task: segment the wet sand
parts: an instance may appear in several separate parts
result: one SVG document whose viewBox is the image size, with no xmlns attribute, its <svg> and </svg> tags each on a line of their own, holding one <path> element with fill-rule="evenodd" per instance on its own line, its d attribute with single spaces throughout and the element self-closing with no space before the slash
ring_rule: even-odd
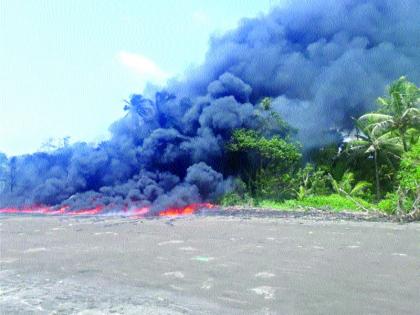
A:
<svg viewBox="0 0 420 315">
<path fill-rule="evenodd" d="M 420 314 L 420 223 L 405 224 L 343 220 L 322 220 L 318 219 L 244 215 L 239 213 L 234 216 L 192 216 L 174 219 L 165 218 L 136 220 L 112 217 L 81 218 L 73 217 L 0 216 L 0 264 L 0 314 Z"/>
</svg>

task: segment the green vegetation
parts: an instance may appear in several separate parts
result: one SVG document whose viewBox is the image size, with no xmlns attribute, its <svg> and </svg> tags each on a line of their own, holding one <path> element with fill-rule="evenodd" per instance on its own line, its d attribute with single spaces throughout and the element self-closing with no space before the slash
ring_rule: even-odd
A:
<svg viewBox="0 0 420 315">
<path fill-rule="evenodd" d="M 360 198 L 349 199 L 338 194 L 322 195 L 305 197 L 299 200 L 295 199 L 280 201 L 269 199 L 255 200 L 251 198 L 242 198 L 236 194 L 230 193 L 225 196 L 221 201 L 222 206 L 246 206 L 275 209 L 288 210 L 314 208 L 335 211 L 342 211 L 340 210 L 354 211 L 373 210 L 375 206 Z"/>
<path fill-rule="evenodd" d="M 301 200 L 297 200 L 293 199 L 282 202 L 277 202 L 269 200 L 264 200 L 259 203 L 259 206 L 264 207 L 276 209 L 289 209 L 312 208 L 323 209 L 327 210 L 338 211 L 343 210 L 354 211 L 358 211 L 366 209 L 372 209 L 372 205 L 360 198 L 355 198 L 354 201 L 340 195 L 336 194 L 332 194 L 328 195 L 322 195 L 306 197 Z"/>
<path fill-rule="evenodd" d="M 235 171 L 239 176 L 233 191 L 223 197 L 220 203 L 224 205 L 244 205 L 280 209 L 305 209 L 309 208 L 326 209 L 334 211 L 380 211 L 406 219 L 413 220 L 420 219 L 420 141 L 420 89 L 403 76 L 390 85 L 387 96 L 378 98 L 378 111 L 365 114 L 354 121 L 355 136 L 351 137 L 339 148 L 336 144 L 303 153 L 299 145 L 291 141 L 294 131 L 271 109 L 271 100 L 267 98 L 263 99 L 259 107 L 260 125 L 256 130 L 239 129 L 234 132 L 226 150 Z"/>
<path fill-rule="evenodd" d="M 277 136 L 267 138 L 253 130 L 238 129 L 233 133 L 232 140 L 227 147 L 232 155 L 232 158 L 238 160 L 239 172 L 240 176 L 244 182 L 247 190 L 253 196 L 258 196 L 262 195 L 277 199 L 282 198 L 286 192 L 275 187 L 282 187 L 290 179 L 287 175 L 290 169 L 302 158 L 296 145 L 292 144 Z"/>
<path fill-rule="evenodd" d="M 387 213 L 394 214 L 414 220 L 420 219 L 420 213 L 419 209 L 420 201 L 420 142 L 417 142 L 402 156 L 396 182 L 396 190 L 387 194 L 386 198 L 385 198 L 379 202 L 378 207 Z"/>
</svg>

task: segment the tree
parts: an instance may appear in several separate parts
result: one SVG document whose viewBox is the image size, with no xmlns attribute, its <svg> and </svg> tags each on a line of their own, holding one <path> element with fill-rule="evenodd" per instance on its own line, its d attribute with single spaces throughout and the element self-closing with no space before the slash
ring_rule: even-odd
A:
<svg viewBox="0 0 420 315">
<path fill-rule="evenodd" d="M 280 193 L 279 189 L 280 187 L 279 183 L 285 178 L 290 170 L 300 159 L 301 155 L 296 145 L 288 142 L 278 136 L 274 136 L 270 138 L 265 137 L 256 131 L 247 129 L 238 129 L 233 132 L 232 139 L 227 145 L 227 149 L 234 157 L 235 163 L 239 167 L 237 171 L 251 193 L 254 197 L 259 196 L 275 195 L 278 197 Z"/>
<path fill-rule="evenodd" d="M 11 194 L 13 192 L 16 185 L 17 169 L 17 158 L 15 157 L 13 157 L 10 159 L 8 179 L 9 183 L 10 190 Z"/>
<path fill-rule="evenodd" d="M 299 201 L 309 196 L 320 195 L 325 195 L 331 192 L 329 185 L 329 178 L 325 170 L 308 163 L 304 168 L 300 168 L 296 173 L 291 180 L 291 189 L 295 192 L 295 196 Z"/>
<path fill-rule="evenodd" d="M 0 152 L 0 192 L 2 192 L 5 188 L 7 184 L 8 170 L 8 161 L 7 156 L 3 153 Z"/>
<path fill-rule="evenodd" d="M 292 135 L 296 134 L 297 130 L 285 122 L 278 112 L 274 111 L 272 107 L 272 101 L 270 97 L 266 97 L 258 104 L 256 112 L 256 129 L 260 133 L 266 137 L 271 137 L 272 135 L 276 135 L 282 138 L 288 139 Z"/>
<path fill-rule="evenodd" d="M 405 152 L 409 149 L 407 141 L 407 133 L 410 128 L 418 128 L 420 124 L 420 89 L 414 84 L 408 81 L 405 77 L 401 77 L 391 85 L 388 92 L 390 96 L 383 98 L 378 98 L 378 102 L 381 108 L 378 112 L 365 114 L 358 119 L 370 125 L 371 124 L 372 134 L 377 137 L 382 134 L 389 132 L 392 132 L 398 134 Z"/>
<path fill-rule="evenodd" d="M 356 138 L 348 143 L 347 150 L 351 155 L 363 155 L 373 159 L 375 171 L 376 198 L 379 200 L 381 196 L 379 173 L 379 156 L 382 155 L 392 168 L 393 166 L 391 159 L 399 158 L 403 150 L 399 138 L 395 136 L 390 132 L 378 135 L 373 131 L 375 125 L 366 122 L 364 118 L 356 121 L 356 125 L 360 132 L 357 134 Z"/>
<path fill-rule="evenodd" d="M 263 98 L 261 102 L 261 105 L 264 111 L 265 109 L 266 111 L 271 110 L 271 107 L 272 103 L 271 98 L 267 97 L 266 97 L 264 98 Z"/>
</svg>

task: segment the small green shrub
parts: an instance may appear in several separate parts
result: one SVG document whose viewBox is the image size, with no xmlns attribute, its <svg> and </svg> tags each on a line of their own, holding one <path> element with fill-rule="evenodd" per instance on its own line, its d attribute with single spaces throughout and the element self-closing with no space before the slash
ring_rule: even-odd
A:
<svg viewBox="0 0 420 315">
<path fill-rule="evenodd" d="M 349 171 L 345 171 L 340 181 L 335 180 L 330 174 L 331 183 L 334 191 L 338 194 L 343 196 L 347 196 L 358 197 L 366 200 L 370 200 L 371 196 L 370 189 L 372 185 L 368 182 L 364 181 L 355 182 L 355 178 L 354 173 Z"/>
<path fill-rule="evenodd" d="M 301 200 L 308 196 L 317 195 L 325 195 L 332 192 L 331 191 L 327 174 L 324 170 L 316 168 L 313 164 L 307 163 L 304 168 L 298 170 L 294 176 L 289 180 L 291 186 L 291 190 L 295 193 L 291 197 L 296 199 Z"/>
<path fill-rule="evenodd" d="M 388 193 L 386 196 L 386 198 L 380 201 L 377 206 L 379 210 L 391 215 L 396 213 L 398 198 L 397 194 L 395 193 Z"/>
<path fill-rule="evenodd" d="M 255 203 L 254 199 L 247 194 L 241 195 L 235 192 L 231 192 L 223 196 L 219 202 L 220 205 L 225 206 L 253 206 L 256 204 Z"/>
<path fill-rule="evenodd" d="M 420 183 L 420 142 L 413 145 L 411 149 L 403 155 L 401 161 L 400 166 L 400 170 L 398 174 L 398 178 L 400 182 L 401 187 L 406 190 L 410 191 L 414 194 L 418 192 Z"/>
</svg>

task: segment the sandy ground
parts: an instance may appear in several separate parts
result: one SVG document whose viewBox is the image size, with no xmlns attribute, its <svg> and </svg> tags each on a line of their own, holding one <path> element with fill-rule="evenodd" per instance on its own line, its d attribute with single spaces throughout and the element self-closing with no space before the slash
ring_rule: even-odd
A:
<svg viewBox="0 0 420 315">
<path fill-rule="evenodd" d="M 420 314 L 420 223 L 402 224 L 382 222 L 361 222 L 337 220 L 317 220 L 301 218 L 237 216 L 193 216 L 176 219 L 153 219 L 133 220 L 125 218 L 93 218 L 14 216 L 1 216 L 0 279 L 0 314 Z"/>
</svg>

